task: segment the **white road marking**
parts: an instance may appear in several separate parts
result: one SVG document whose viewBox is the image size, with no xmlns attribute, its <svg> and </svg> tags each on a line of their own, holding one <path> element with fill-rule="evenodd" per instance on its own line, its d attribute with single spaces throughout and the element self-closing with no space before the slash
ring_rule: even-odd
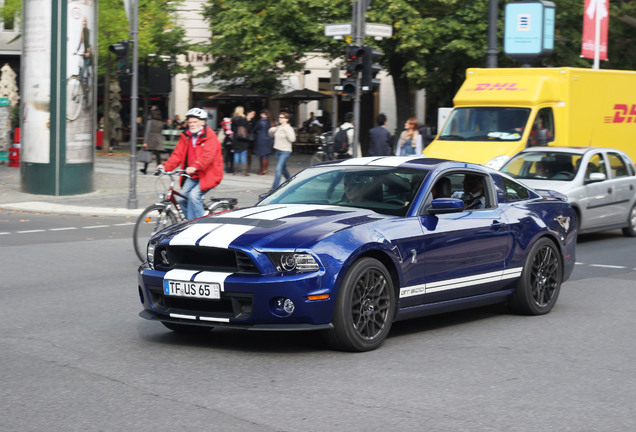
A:
<svg viewBox="0 0 636 432">
<path fill-rule="evenodd" d="M 75 227 L 63 227 L 61 228 L 57 228 L 49 229 L 49 231 L 60 231 L 71 230 L 75 230 L 79 228 Z"/>
<path fill-rule="evenodd" d="M 33 233 L 37 233 L 46 231 L 43 229 L 38 229 L 36 230 L 32 230 L 16 231 L 16 234 Z"/>
<path fill-rule="evenodd" d="M 599 264 L 590 264 L 590 267 L 610 268 L 617 269 L 625 269 L 628 267 L 626 266 L 607 265 Z"/>
<path fill-rule="evenodd" d="M 95 226 L 90 226 L 82 227 L 82 229 L 89 229 L 98 228 L 102 228 L 111 227 L 108 225 L 97 225 Z"/>
</svg>

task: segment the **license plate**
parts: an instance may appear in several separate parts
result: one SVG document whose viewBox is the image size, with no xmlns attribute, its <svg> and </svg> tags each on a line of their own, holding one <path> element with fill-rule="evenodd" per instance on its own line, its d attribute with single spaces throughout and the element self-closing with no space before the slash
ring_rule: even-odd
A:
<svg viewBox="0 0 636 432">
<path fill-rule="evenodd" d="M 173 280 L 164 280 L 163 285 L 165 295 L 172 296 L 176 296 L 196 298 L 215 299 L 220 299 L 220 284 L 217 283 L 203 282 L 179 281 Z"/>
</svg>

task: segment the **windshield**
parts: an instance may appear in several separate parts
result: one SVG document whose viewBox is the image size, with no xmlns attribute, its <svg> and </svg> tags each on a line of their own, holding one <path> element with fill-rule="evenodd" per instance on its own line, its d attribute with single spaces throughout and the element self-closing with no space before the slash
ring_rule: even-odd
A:
<svg viewBox="0 0 636 432">
<path fill-rule="evenodd" d="M 379 213 L 400 216 L 406 215 L 422 182 L 428 174 L 428 170 L 390 167 L 346 166 L 340 164 L 309 167 L 299 173 L 262 201 L 258 205 L 279 204 L 320 204 L 355 207 L 369 209 Z"/>
<path fill-rule="evenodd" d="M 503 167 L 501 171 L 510 175 L 518 179 L 533 179 L 557 181 L 567 181 L 573 179 L 578 171 L 582 156 L 578 154 L 564 153 L 549 151 L 543 152 L 535 152 L 519 153 L 507 162 Z"/>
<path fill-rule="evenodd" d="M 530 108 L 484 107 L 470 107 L 466 108 L 455 108 L 446 122 L 438 140 L 473 141 L 517 141 L 521 139 L 524 129 L 527 125 L 530 112 Z"/>
</svg>

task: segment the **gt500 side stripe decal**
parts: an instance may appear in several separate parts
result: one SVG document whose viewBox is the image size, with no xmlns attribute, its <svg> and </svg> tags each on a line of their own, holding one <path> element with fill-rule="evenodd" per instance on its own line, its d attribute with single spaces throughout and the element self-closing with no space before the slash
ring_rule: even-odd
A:
<svg viewBox="0 0 636 432">
<path fill-rule="evenodd" d="M 508 269 L 502 271 L 492 272 L 477 275 L 434 282 L 401 288 L 399 298 L 404 298 L 419 295 L 455 289 L 459 288 L 487 283 L 495 282 L 508 279 L 512 279 L 520 277 L 523 267 Z"/>
</svg>

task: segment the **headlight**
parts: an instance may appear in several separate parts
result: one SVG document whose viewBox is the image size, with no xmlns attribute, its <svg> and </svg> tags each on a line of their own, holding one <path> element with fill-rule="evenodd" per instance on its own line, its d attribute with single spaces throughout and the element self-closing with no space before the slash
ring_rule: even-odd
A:
<svg viewBox="0 0 636 432">
<path fill-rule="evenodd" d="M 501 155 L 491 159 L 488 163 L 487 161 L 486 166 L 493 169 L 498 170 L 508 161 L 509 157 L 509 156 L 505 155 Z"/>
<path fill-rule="evenodd" d="M 310 272 L 319 270 L 319 267 L 315 259 L 309 253 L 283 252 L 278 252 L 274 253 L 268 253 L 268 256 L 279 272 Z"/>
<path fill-rule="evenodd" d="M 156 244 L 154 241 L 150 240 L 147 245 L 147 259 L 149 263 L 150 268 L 154 270 L 154 255 Z"/>
</svg>

